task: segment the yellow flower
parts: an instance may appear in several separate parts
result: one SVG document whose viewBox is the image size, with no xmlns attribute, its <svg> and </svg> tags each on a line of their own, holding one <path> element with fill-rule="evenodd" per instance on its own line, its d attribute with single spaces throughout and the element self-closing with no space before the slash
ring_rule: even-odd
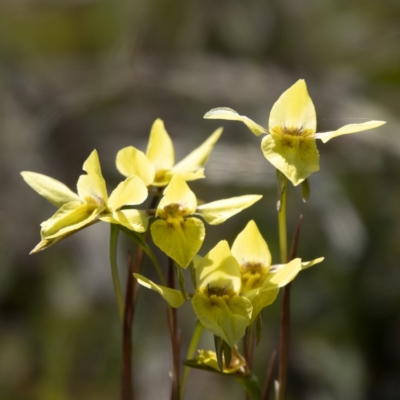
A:
<svg viewBox="0 0 400 400">
<path fill-rule="evenodd" d="M 117 186 L 108 198 L 105 182 L 102 175 L 97 151 L 94 150 L 83 165 L 83 169 L 88 174 L 81 175 L 77 184 L 77 194 L 73 192 L 64 184 L 50 177 L 37 173 L 25 171 L 21 174 L 26 183 L 47 200 L 59 208 L 57 212 L 49 219 L 41 224 L 41 242 L 31 251 L 34 253 L 44 249 L 80 230 L 100 220 L 116 224 L 120 224 L 134 231 L 142 232 L 147 229 L 149 218 L 145 211 L 130 209 L 121 210 L 122 206 L 130 206 L 140 204 L 147 198 L 148 192 L 144 182 L 136 176 L 131 176 Z"/>
<path fill-rule="evenodd" d="M 220 337 L 232 347 L 244 334 L 252 315 L 252 304 L 247 298 L 240 296 L 241 280 L 239 265 L 231 253 L 227 241 L 220 241 L 199 263 L 196 269 L 197 290 L 192 299 L 192 306 L 201 324 L 216 336 Z M 180 291 L 158 285 L 138 274 L 133 274 L 141 285 L 158 292 L 172 307 L 180 307 L 185 301 Z"/>
<path fill-rule="evenodd" d="M 121 174 L 125 176 L 136 175 L 143 179 L 147 186 L 166 186 L 175 174 L 180 174 L 187 181 L 195 180 L 204 178 L 204 165 L 207 161 L 214 145 L 222 133 L 222 128 L 217 129 L 206 141 L 177 164 L 175 165 L 174 147 L 171 139 L 167 132 L 161 119 L 157 119 L 153 124 L 151 131 L 146 154 L 132 146 L 121 149 L 117 154 L 116 163 L 117 168 Z"/>
<path fill-rule="evenodd" d="M 247 327 L 253 323 L 261 310 L 272 303 L 276 298 L 280 288 L 291 282 L 300 271 L 322 261 L 323 257 L 309 262 L 302 262 L 299 257 L 284 265 L 271 266 L 271 257 L 268 246 L 262 237 L 254 221 L 250 221 L 245 228 L 237 237 L 231 251 L 227 242 L 221 241 L 204 257 L 196 261 L 195 266 L 197 287 L 192 299 L 192 306 L 201 324 L 213 334 L 221 338 L 232 347 L 245 333 Z M 180 291 L 158 285 L 140 275 L 134 274 L 140 284 L 159 293 L 172 307 L 180 307 L 186 300 Z"/>
<path fill-rule="evenodd" d="M 204 223 L 197 217 L 202 217 L 206 222 L 212 225 L 220 224 L 222 222 L 258 201 L 263 196 L 257 195 L 247 195 L 221 200 L 198 206 L 196 196 L 190 189 L 182 176 L 178 175 L 174 175 L 170 183 L 164 191 L 164 195 L 159 204 L 156 213 L 157 218 L 152 224 L 150 228 L 152 237 L 155 244 L 181 267 L 186 268 L 200 249 L 205 237 L 205 230 Z"/>
<path fill-rule="evenodd" d="M 349 124 L 335 131 L 320 133 L 316 133 L 316 115 L 313 103 L 308 93 L 306 84 L 304 80 L 298 80 L 295 84 L 283 93 L 272 108 L 269 121 L 269 131 L 245 116 L 241 116 L 235 111 L 229 108 L 216 108 L 205 114 L 204 118 L 215 119 L 235 120 L 242 121 L 256 135 L 267 134 L 262 141 L 261 147 L 265 157 L 273 166 L 284 174 L 294 185 L 298 185 L 319 169 L 319 156 L 315 139 L 320 139 L 325 143 L 334 137 L 371 129 L 384 125 L 385 121 L 370 121 L 359 124 Z"/>
<path fill-rule="evenodd" d="M 225 361 L 224 359 L 222 371 L 219 368 L 216 354 L 214 351 L 204 350 L 198 350 L 198 354 L 196 358 L 192 360 L 186 360 L 183 364 L 196 368 L 203 369 L 208 371 L 221 373 L 226 374 L 238 374 L 242 375 L 246 374 L 248 369 L 246 361 L 239 353 L 235 348 L 232 348 L 233 352 L 231 361 L 228 366 L 225 365 Z"/>
<path fill-rule="evenodd" d="M 225 241 L 220 241 L 200 262 L 196 269 L 196 275 L 197 289 L 192 299 L 192 306 L 201 324 L 216 336 L 220 337 L 232 347 L 238 340 L 244 336 L 246 329 L 250 322 L 253 310 L 252 304 L 247 298 L 240 295 L 241 287 L 241 277 L 239 265 L 231 253 L 228 243 Z"/>
<path fill-rule="evenodd" d="M 241 285 L 240 294 L 252 302 L 253 311 L 250 322 L 250 324 L 254 321 L 261 310 L 265 307 L 273 303 L 277 296 L 280 288 L 291 282 L 297 275 L 302 270 L 323 261 L 323 257 L 314 260 L 309 262 L 303 262 L 299 257 L 286 264 L 271 266 L 271 255 L 267 244 L 258 229 L 256 223 L 252 220 L 247 225 L 243 231 L 238 235 L 233 244 L 231 251 L 240 266 Z"/>
</svg>

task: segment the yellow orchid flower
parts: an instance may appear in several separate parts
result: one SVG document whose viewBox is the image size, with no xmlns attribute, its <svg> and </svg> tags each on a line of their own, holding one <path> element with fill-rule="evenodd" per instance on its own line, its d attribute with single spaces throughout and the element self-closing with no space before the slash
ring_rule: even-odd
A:
<svg viewBox="0 0 400 400">
<path fill-rule="evenodd" d="M 204 223 L 196 216 L 201 216 L 206 222 L 212 225 L 220 224 L 222 222 L 258 201 L 263 196 L 257 195 L 247 195 L 221 200 L 198 206 L 195 194 L 192 192 L 182 176 L 178 175 L 174 175 L 169 184 L 164 191 L 164 195 L 159 204 L 156 213 L 157 218 L 152 224 L 150 228 L 152 237 L 155 244 L 157 246 L 180 266 L 186 268 L 200 249 L 205 237 L 205 230 Z"/>
<path fill-rule="evenodd" d="M 126 147 L 120 150 L 117 155 L 116 164 L 118 171 L 125 176 L 136 175 L 143 179 L 147 186 L 153 185 L 161 187 L 167 185 L 175 174 L 180 174 L 187 181 L 195 180 L 204 178 L 204 165 L 207 161 L 214 145 L 222 133 L 223 129 L 219 128 L 201 145 L 187 156 L 181 161 L 175 165 L 174 147 L 171 139 L 167 132 L 161 119 L 157 119 L 153 124 L 151 131 L 146 154 L 132 146 Z"/>
<path fill-rule="evenodd" d="M 196 276 L 197 288 L 192 300 L 192 306 L 201 324 L 216 336 L 220 337 L 232 347 L 239 339 L 243 337 L 252 317 L 253 308 L 250 300 L 240 295 L 241 287 L 241 279 L 240 268 L 238 263 L 231 253 L 228 243 L 223 240 L 218 243 L 201 261 L 196 269 Z"/>
<path fill-rule="evenodd" d="M 241 277 L 239 264 L 233 256 L 226 241 L 220 241 L 199 263 L 196 269 L 197 290 L 192 299 L 192 306 L 201 324 L 215 335 L 220 337 L 232 347 L 244 335 L 252 314 L 252 306 L 251 301 L 244 297 L 240 296 L 241 282 Z M 180 291 L 158 285 L 138 274 L 133 274 L 140 284 L 159 293 L 172 307 L 180 307 L 185 301 Z"/>
<path fill-rule="evenodd" d="M 94 150 L 83 165 L 83 169 L 88 174 L 81 175 L 77 184 L 77 194 L 73 192 L 64 184 L 50 177 L 37 173 L 25 171 L 21 174 L 26 183 L 47 200 L 59 208 L 57 212 L 49 219 L 41 224 L 41 241 L 30 253 L 35 253 L 48 247 L 78 231 L 100 220 L 116 224 L 120 224 L 131 230 L 142 232 L 147 229 L 149 216 L 144 211 L 132 209 L 121 210 L 122 207 L 140 204 L 147 198 L 148 191 L 143 181 L 138 176 L 131 176 L 117 186 L 108 198 L 105 181 L 102 175 L 97 151 Z"/>
<path fill-rule="evenodd" d="M 223 365 L 222 372 L 219 367 L 216 354 L 214 351 L 206 350 L 198 350 L 198 355 L 192 360 L 186 360 L 184 364 L 195 368 L 207 370 L 208 371 L 226 374 L 238 374 L 243 375 L 247 373 L 248 367 L 246 361 L 234 347 L 232 348 L 233 352 L 231 361 L 228 367 L 225 363 L 225 360 L 223 360 Z"/>
<path fill-rule="evenodd" d="M 313 173 L 319 170 L 319 156 L 315 139 L 321 139 L 324 144 L 334 137 L 375 128 L 387 123 L 383 121 L 370 121 L 363 123 L 346 125 L 335 131 L 320 133 L 316 133 L 316 114 L 313 102 L 309 96 L 305 80 L 299 80 L 283 93 L 272 108 L 269 120 L 269 130 L 259 125 L 247 117 L 240 115 L 235 111 L 229 108 L 219 108 L 213 109 L 205 114 L 204 118 L 215 119 L 235 120 L 243 122 L 256 135 L 267 134 L 262 141 L 261 147 L 265 157 L 274 167 L 280 171 L 296 186 L 305 180 Z"/>
<path fill-rule="evenodd" d="M 267 244 L 259 231 L 255 222 L 251 220 L 242 232 L 238 235 L 233 244 L 231 251 L 240 266 L 241 282 L 240 294 L 252 302 L 253 311 L 250 324 L 254 321 L 261 310 L 265 307 L 273 303 L 277 296 L 280 288 L 291 282 L 297 275 L 302 270 L 323 261 L 323 257 L 314 260 L 309 262 L 303 262 L 299 257 L 286 264 L 271 266 L 271 255 Z"/>
<path fill-rule="evenodd" d="M 226 241 L 220 241 L 207 255 L 196 262 L 196 291 L 192 298 L 192 306 L 201 324 L 216 336 L 220 337 L 232 347 L 245 333 L 246 328 L 253 323 L 261 310 L 265 307 L 273 303 L 277 296 L 280 288 L 291 282 L 300 271 L 322 261 L 323 257 L 305 263 L 298 257 L 287 264 L 271 266 L 271 256 L 267 244 L 261 235 L 254 221 L 250 221 L 245 228 L 237 237 L 231 249 Z M 186 300 L 180 291 L 155 284 L 143 276 L 134 274 L 140 284 L 159 293 L 172 307 L 180 307 Z"/>
</svg>

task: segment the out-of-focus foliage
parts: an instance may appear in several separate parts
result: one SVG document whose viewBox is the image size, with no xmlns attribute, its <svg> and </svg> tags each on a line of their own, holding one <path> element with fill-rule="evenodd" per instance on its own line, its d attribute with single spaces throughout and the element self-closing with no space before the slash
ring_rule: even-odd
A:
<svg viewBox="0 0 400 400">
<path fill-rule="evenodd" d="M 118 149 L 132 145 L 144 151 L 152 122 L 161 117 L 172 134 L 178 160 L 203 141 L 222 123 L 201 119 L 205 112 L 220 105 L 230 106 L 267 127 L 270 108 L 282 92 L 303 77 L 317 108 L 318 131 L 328 131 L 338 126 L 373 119 L 389 121 L 383 128 L 340 138 L 321 147 L 321 171 L 311 176 L 311 199 L 303 205 L 299 191 L 289 190 L 289 226 L 292 231 L 300 211 L 304 216 L 298 255 L 307 260 L 324 254 L 324 264 L 301 274 L 293 286 L 293 315 L 291 393 L 295 399 L 393 400 L 400 392 L 400 243 L 400 161 L 400 124 L 397 110 L 400 103 L 400 2 L 392 0 L 378 1 L 210 0 L 3 0 L 0 7 L 0 174 L 2 186 L 0 216 L 0 399 L 109 399 L 118 397 L 120 378 L 120 331 L 108 264 L 106 224 L 97 224 L 37 255 L 27 256 L 39 238 L 39 223 L 50 216 L 53 208 L 29 189 L 18 175 L 21 170 L 36 171 L 60 180 L 73 189 L 84 159 L 96 147 L 102 160 L 103 173 L 111 189 L 121 180 L 114 163 Z M 225 129 L 206 166 L 206 179 L 192 185 L 204 202 L 249 193 L 265 194 L 261 202 L 222 225 L 209 228 L 201 253 L 206 254 L 221 238 L 231 242 L 251 218 L 255 219 L 273 254 L 277 258 L 275 173 L 259 150 L 259 142 L 242 125 L 224 121 Z M 138 399 L 167 398 L 169 391 L 170 348 L 163 301 L 150 291 L 140 290 L 134 333 L 135 382 Z M 218 375 L 194 370 L 188 382 L 187 399 L 243 399 L 242 391 Z M 256 372 L 263 378 L 268 355 L 276 345 L 279 303 L 265 310 L 263 336 L 256 352 Z M 190 307 L 184 305 L 179 311 L 184 353 L 195 322 Z M 121 276 L 125 273 L 126 247 L 122 246 L 120 258 Z M 212 349 L 212 338 L 205 334 L 200 348 Z M 157 282 L 150 263 L 144 265 L 145 275 Z"/>
</svg>

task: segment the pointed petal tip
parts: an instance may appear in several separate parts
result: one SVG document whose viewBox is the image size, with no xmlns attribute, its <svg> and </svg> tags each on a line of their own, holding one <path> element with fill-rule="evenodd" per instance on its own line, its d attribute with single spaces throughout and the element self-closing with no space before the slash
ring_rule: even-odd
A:
<svg viewBox="0 0 400 400">
<path fill-rule="evenodd" d="M 218 128 L 212 133 L 211 137 L 215 138 L 215 140 L 218 140 L 222 133 L 223 133 L 224 127 L 220 127 Z"/>
</svg>

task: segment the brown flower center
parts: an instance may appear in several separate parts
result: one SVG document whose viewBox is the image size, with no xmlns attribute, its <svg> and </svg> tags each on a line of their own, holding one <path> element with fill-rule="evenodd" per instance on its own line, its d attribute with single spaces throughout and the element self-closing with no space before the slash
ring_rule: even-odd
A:
<svg viewBox="0 0 400 400">
<path fill-rule="evenodd" d="M 266 267 L 261 263 L 248 262 L 241 265 L 241 275 L 242 287 L 241 292 L 243 293 L 248 291 L 254 289 L 261 287 L 264 282 L 267 275 L 270 269 Z"/>
</svg>

